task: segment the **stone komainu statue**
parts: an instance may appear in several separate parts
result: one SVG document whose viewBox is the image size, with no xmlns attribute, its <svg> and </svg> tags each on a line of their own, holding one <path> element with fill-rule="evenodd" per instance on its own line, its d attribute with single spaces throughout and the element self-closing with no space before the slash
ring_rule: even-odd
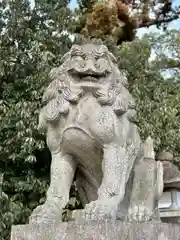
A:
<svg viewBox="0 0 180 240">
<path fill-rule="evenodd" d="M 47 143 L 52 155 L 51 172 L 51 180 L 45 204 L 38 207 L 34 210 L 30 218 L 30 223 L 38 223 L 45 222 L 49 224 L 60 218 L 63 210 L 69 199 L 69 194 L 72 183 L 74 179 L 82 201 L 86 207 L 80 212 L 92 219 L 104 218 L 125 219 L 139 221 L 151 220 L 157 216 L 157 202 L 163 191 L 163 176 L 161 163 L 154 161 L 154 155 L 153 144 L 150 137 L 142 145 L 137 128 L 133 120 L 135 115 L 135 104 L 132 97 L 127 88 L 127 79 L 124 73 L 118 69 L 114 55 L 102 44 L 87 43 L 83 45 L 74 45 L 68 53 L 63 57 L 61 66 L 52 70 L 50 74 L 51 82 L 44 94 L 43 99 L 44 106 L 41 110 L 39 118 L 39 129 L 44 130 L 47 137 Z M 75 210 L 74 218 L 77 212 Z"/>
</svg>

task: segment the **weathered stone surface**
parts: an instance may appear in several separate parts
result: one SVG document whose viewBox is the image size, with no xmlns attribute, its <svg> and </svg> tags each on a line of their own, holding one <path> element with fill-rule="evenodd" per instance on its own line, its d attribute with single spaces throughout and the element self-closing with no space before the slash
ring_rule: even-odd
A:
<svg viewBox="0 0 180 240">
<path fill-rule="evenodd" d="M 157 155 L 156 159 L 163 162 L 163 172 L 164 188 L 164 192 L 161 197 L 159 203 L 160 214 L 162 221 L 166 222 L 179 223 L 180 223 L 180 208 L 179 201 L 180 181 L 180 172 L 177 166 L 173 164 L 173 157 L 172 153 L 166 152 L 161 152 Z"/>
<path fill-rule="evenodd" d="M 41 110 L 39 120 L 39 129 L 44 129 L 47 137 L 47 143 L 52 155 L 51 174 L 51 182 L 48 190 L 46 203 L 34 210 L 30 218 L 30 223 L 52 222 L 61 215 L 62 211 L 69 199 L 69 192 L 76 171 L 76 185 L 80 195 L 81 201 L 85 204 L 85 212 L 89 214 L 90 219 L 93 214 L 98 217 L 102 215 L 110 217 L 114 219 L 121 215 L 123 219 L 133 219 L 138 221 L 151 220 L 154 214 L 157 201 L 162 193 L 163 185 L 161 162 L 155 162 L 154 155 L 153 143 L 150 137 L 143 145 L 140 139 L 136 125 L 133 120 L 136 112 L 134 100 L 127 88 L 127 79 L 123 72 L 119 70 L 114 56 L 104 45 L 100 44 L 87 43 L 83 45 L 74 45 L 71 49 L 63 58 L 63 64 L 58 68 L 52 70 L 50 76 L 52 81 L 46 90 L 43 97 L 44 106 Z"/>
<path fill-rule="evenodd" d="M 166 189 L 173 188 L 171 189 L 175 188 L 180 190 L 180 172 L 177 166 L 173 164 L 173 154 L 169 152 L 161 152 L 159 153 L 158 153 L 156 158 L 158 161 L 162 161 L 164 170 L 163 169 L 163 174 L 164 188 Z"/>
<path fill-rule="evenodd" d="M 116 221 L 91 221 L 90 223 L 79 225 L 71 222 L 67 223 L 61 223 L 49 229 L 41 227 L 39 230 L 38 227 L 30 228 L 30 225 L 20 226 L 14 226 L 14 236 L 11 237 L 11 240 L 113 240 L 174 240 L 180 240 L 180 229 L 179 224 L 153 223 L 135 223 Z M 28 232 L 31 234 L 28 237 Z M 20 236 L 18 238 L 18 231 Z"/>
<path fill-rule="evenodd" d="M 126 220 L 139 222 L 150 221 L 154 219 L 159 219 L 157 204 L 163 190 L 163 170 L 161 162 L 155 161 L 153 141 L 150 137 L 142 144 L 134 119 L 136 113 L 134 100 L 127 87 L 128 85 L 126 75 L 118 68 L 115 56 L 102 44 L 87 43 L 83 45 L 74 45 L 68 53 L 63 57 L 61 66 L 51 71 L 50 75 L 51 81 L 43 96 L 43 107 L 40 112 L 39 121 L 39 128 L 45 131 L 49 148 L 52 156 L 51 169 L 51 179 L 46 201 L 42 206 L 38 206 L 33 212 L 29 219 L 29 223 L 42 227 L 38 230 L 39 234 L 43 233 L 43 226 L 49 227 L 55 222 L 60 222 L 63 209 L 69 201 L 69 193 L 74 178 L 82 201 L 86 207 L 80 212 L 86 216 L 86 221 L 103 219 Z M 126 233 L 126 226 L 120 223 L 108 227 L 109 240 L 113 238 L 112 234 L 118 237 Z M 68 226 L 67 239 L 74 239 L 76 226 L 71 224 L 63 225 L 53 232 L 59 234 L 63 226 Z M 92 230 L 95 234 L 97 229 L 90 224 L 87 228 L 87 239 L 99 239 L 101 232 L 97 232 L 96 238 L 92 238 Z M 62 235 L 58 237 L 52 233 L 48 239 L 61 239 Z M 141 236 L 149 234 L 140 228 Z M 117 229 L 110 233 L 111 227 L 117 225 Z M 77 215 L 75 211 L 73 216 L 76 220 Z M 132 231 L 130 226 L 128 231 Z M 31 239 L 35 239 L 32 234 Z M 124 240 L 128 236 L 124 235 Z M 138 232 L 138 227 L 135 232 Z M 12 235 L 14 230 L 13 226 Z"/>
<path fill-rule="evenodd" d="M 156 157 L 157 160 L 162 161 L 167 161 L 172 162 L 173 160 L 173 154 L 169 152 L 159 152 Z"/>
</svg>

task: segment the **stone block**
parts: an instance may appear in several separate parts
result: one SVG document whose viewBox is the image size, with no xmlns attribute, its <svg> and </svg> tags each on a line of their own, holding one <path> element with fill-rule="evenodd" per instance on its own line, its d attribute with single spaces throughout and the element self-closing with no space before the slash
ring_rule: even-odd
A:
<svg viewBox="0 0 180 240">
<path fill-rule="evenodd" d="M 73 222 L 59 223 L 47 228 L 47 226 L 37 226 L 32 227 L 31 225 L 15 226 L 12 227 L 12 231 L 11 240 L 113 240 L 175 240 L 180 240 L 180 224 L 157 223 L 153 222 L 145 223 L 125 222 L 117 220 L 116 221 L 104 220 L 102 221 L 93 221 L 87 222 L 83 224 L 78 224 Z"/>
</svg>

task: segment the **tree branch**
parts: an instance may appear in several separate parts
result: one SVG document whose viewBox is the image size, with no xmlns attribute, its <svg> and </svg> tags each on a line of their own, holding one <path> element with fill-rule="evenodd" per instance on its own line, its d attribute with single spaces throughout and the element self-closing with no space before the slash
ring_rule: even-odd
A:
<svg viewBox="0 0 180 240">
<path fill-rule="evenodd" d="M 157 20 L 158 19 L 152 20 L 150 22 L 144 23 L 140 23 L 138 27 L 137 28 L 149 27 L 153 25 L 159 25 L 163 23 L 167 23 L 172 21 L 175 20 L 179 19 L 179 16 L 178 15 L 171 17 L 172 18 Z"/>
</svg>

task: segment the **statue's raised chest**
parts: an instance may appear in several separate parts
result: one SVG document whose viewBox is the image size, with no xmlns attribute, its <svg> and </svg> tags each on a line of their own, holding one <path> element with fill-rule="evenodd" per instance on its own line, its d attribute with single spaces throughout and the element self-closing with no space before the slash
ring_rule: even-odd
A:
<svg viewBox="0 0 180 240">
<path fill-rule="evenodd" d="M 73 127 L 78 128 L 89 134 L 92 138 L 98 139 L 101 142 L 111 141 L 114 136 L 116 123 L 116 117 L 111 107 L 107 106 L 102 106 L 100 105 L 95 97 L 88 96 L 83 98 L 82 98 L 77 105 L 73 107 L 73 109 L 68 117 L 67 122 L 66 129 L 70 127 L 72 128 Z"/>
</svg>

